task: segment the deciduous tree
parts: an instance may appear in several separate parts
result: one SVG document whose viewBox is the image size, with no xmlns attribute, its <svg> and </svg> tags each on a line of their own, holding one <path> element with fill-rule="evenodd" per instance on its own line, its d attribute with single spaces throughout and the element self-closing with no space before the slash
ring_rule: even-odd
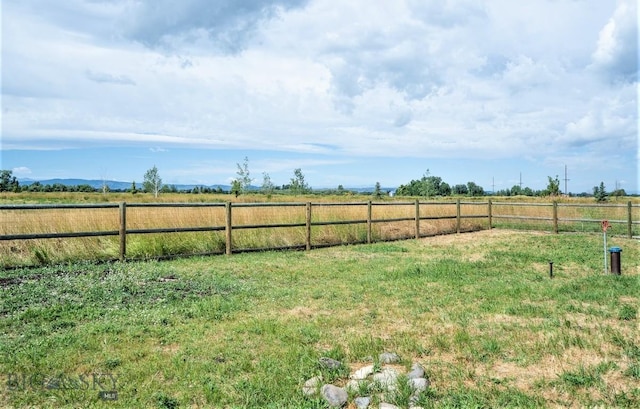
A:
<svg viewBox="0 0 640 409">
<path fill-rule="evenodd" d="M 294 178 L 291 179 L 291 182 L 289 187 L 292 193 L 296 195 L 308 193 L 309 189 L 308 185 L 305 181 L 305 177 L 300 168 L 294 169 Z"/>
<path fill-rule="evenodd" d="M 157 198 L 159 193 L 162 188 L 162 180 L 159 175 L 157 167 L 155 165 L 145 173 L 143 181 L 143 185 L 144 191 L 149 193 L 153 193 L 155 198 Z"/>
<path fill-rule="evenodd" d="M 244 161 L 242 165 L 238 163 L 237 166 L 238 170 L 237 171 L 238 178 L 237 179 L 240 183 L 240 192 L 245 193 L 249 191 L 252 180 L 250 176 L 249 165 L 249 159 L 245 155 Z"/>
</svg>

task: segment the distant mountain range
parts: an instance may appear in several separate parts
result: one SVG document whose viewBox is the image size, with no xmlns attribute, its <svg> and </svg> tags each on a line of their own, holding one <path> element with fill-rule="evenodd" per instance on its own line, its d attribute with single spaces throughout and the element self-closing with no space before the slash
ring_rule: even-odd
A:
<svg viewBox="0 0 640 409">
<path fill-rule="evenodd" d="M 108 180 L 98 180 L 76 179 L 72 178 L 64 179 L 57 179 L 38 180 L 28 179 L 18 179 L 20 185 L 29 185 L 33 183 L 38 182 L 43 185 L 47 185 L 60 184 L 68 186 L 88 185 L 97 189 L 101 189 L 105 183 L 110 190 L 123 190 L 130 189 L 132 185 L 132 182 L 127 182 Z M 202 186 L 214 189 L 219 187 L 223 190 L 230 190 L 230 185 L 200 185 L 178 184 L 167 184 L 170 186 L 174 186 L 179 190 L 191 190 L 197 187 Z M 141 183 L 136 183 L 136 188 L 141 189 L 143 184 Z"/>
<path fill-rule="evenodd" d="M 101 189 L 105 182 L 109 190 L 126 190 L 131 188 L 132 183 L 112 180 L 95 180 L 68 178 L 63 179 L 59 178 L 54 179 L 38 180 L 30 179 L 26 178 L 22 179 L 18 178 L 19 185 L 29 185 L 33 183 L 38 182 L 43 185 L 49 185 L 60 184 L 68 186 L 88 185 L 96 189 Z M 217 184 L 212 185 L 190 184 L 166 184 L 175 187 L 178 191 L 192 190 L 198 187 L 206 187 L 212 189 L 221 189 L 228 192 L 231 188 L 231 185 Z M 372 187 L 346 188 L 344 190 L 361 193 L 372 192 L 376 189 Z M 381 187 L 382 192 L 395 191 L 395 187 Z M 135 184 L 138 189 L 142 189 L 142 183 L 140 182 Z M 334 190 L 327 188 L 313 189 L 320 191 L 324 190 Z M 252 188 L 258 190 L 258 186 L 252 186 Z"/>
</svg>

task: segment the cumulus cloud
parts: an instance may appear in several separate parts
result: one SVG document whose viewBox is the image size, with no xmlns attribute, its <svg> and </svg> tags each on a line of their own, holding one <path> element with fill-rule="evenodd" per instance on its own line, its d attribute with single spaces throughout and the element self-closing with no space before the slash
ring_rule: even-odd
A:
<svg viewBox="0 0 640 409">
<path fill-rule="evenodd" d="M 592 56 L 593 67 L 606 75 L 612 80 L 638 81 L 638 21 L 637 0 L 624 0 L 619 3 L 612 16 L 600 31 L 596 48 Z"/>
<path fill-rule="evenodd" d="M 130 9 L 127 14 L 124 35 L 149 47 L 165 46 L 172 50 L 178 50 L 191 44 L 213 47 L 219 51 L 234 53 L 245 49 L 247 43 L 255 34 L 260 23 L 277 15 L 279 11 L 302 6 L 307 0 L 249 0 L 240 2 L 233 0 L 185 0 L 177 2 L 172 0 L 143 0 L 131 4 Z"/>
<path fill-rule="evenodd" d="M 38 0 L 3 2 L 3 35 L 12 40 L 3 45 L 3 147 L 116 145 L 278 150 L 306 154 L 377 156 L 520 158 L 525 155 L 549 158 L 567 147 L 586 156 L 613 139 L 624 141 L 624 148 L 637 151 L 637 40 L 634 1 L 624 0 L 615 5 L 597 0 L 580 2 L 544 0 L 534 2 L 405 0 L 384 2 L 323 0 L 217 1 L 122 0 L 53 2 Z"/>
</svg>

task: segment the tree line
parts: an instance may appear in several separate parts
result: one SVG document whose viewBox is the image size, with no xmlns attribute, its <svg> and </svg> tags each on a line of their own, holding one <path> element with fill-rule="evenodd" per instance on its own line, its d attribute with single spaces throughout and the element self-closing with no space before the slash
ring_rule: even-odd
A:
<svg viewBox="0 0 640 409">
<path fill-rule="evenodd" d="M 157 197 L 162 193 L 190 193 L 194 194 L 211 193 L 241 195 L 251 193 L 261 193 L 270 198 L 275 192 L 294 195 L 313 194 L 331 194 L 335 195 L 352 194 L 369 194 L 378 199 L 391 193 L 382 191 L 380 183 L 376 182 L 374 190 L 370 192 L 352 192 L 340 185 L 335 189 L 314 190 L 307 183 L 301 168 L 295 169 L 289 183 L 275 186 L 267 172 L 262 172 L 262 182 L 260 186 L 253 185 L 254 180 L 249 169 L 249 158 L 245 157 L 243 163 L 237 163 L 236 178 L 233 179 L 229 190 L 204 186 L 198 186 L 185 190 L 180 190 L 174 185 L 164 185 L 156 165 L 145 172 L 141 188 L 138 188 L 134 180 L 130 189 L 114 190 L 119 192 L 140 193 L 150 193 Z M 560 183 L 557 174 L 555 178 L 548 176 L 548 186 L 541 191 L 518 185 L 493 192 L 486 192 L 483 187 L 472 181 L 462 184 L 450 185 L 439 176 L 431 175 L 428 169 L 421 178 L 399 186 L 395 192 L 395 196 L 410 196 L 431 198 L 453 196 L 463 196 L 476 197 L 489 195 L 502 196 L 561 196 Z M 0 170 L 0 192 L 110 192 L 105 182 L 100 189 L 87 184 L 67 185 L 59 183 L 49 184 L 34 183 L 21 185 L 11 170 Z M 611 197 L 621 197 L 627 195 L 623 188 L 607 192 L 604 183 L 593 187 L 593 194 L 583 193 L 576 195 L 584 197 L 591 196 L 598 202 L 606 201 Z"/>
</svg>

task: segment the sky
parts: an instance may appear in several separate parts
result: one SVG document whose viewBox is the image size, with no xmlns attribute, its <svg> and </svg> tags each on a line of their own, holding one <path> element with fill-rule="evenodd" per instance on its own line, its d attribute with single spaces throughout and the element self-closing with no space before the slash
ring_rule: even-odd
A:
<svg viewBox="0 0 640 409">
<path fill-rule="evenodd" d="M 556 174 L 570 193 L 589 192 L 602 181 L 609 191 L 617 187 L 639 194 L 638 93 L 638 9 L 636 0 L 285 0 L 1 0 L 1 120 L 0 169 L 12 170 L 14 176 L 31 179 L 76 178 L 142 182 L 144 172 L 155 165 L 165 184 L 228 184 L 246 158 L 254 185 L 261 185 L 265 172 L 276 185 L 289 183 L 298 167 L 312 188 L 374 186 L 395 187 L 427 174 L 440 177 L 452 186 L 472 181 L 489 191 L 520 185 L 542 190 Z"/>
</svg>

